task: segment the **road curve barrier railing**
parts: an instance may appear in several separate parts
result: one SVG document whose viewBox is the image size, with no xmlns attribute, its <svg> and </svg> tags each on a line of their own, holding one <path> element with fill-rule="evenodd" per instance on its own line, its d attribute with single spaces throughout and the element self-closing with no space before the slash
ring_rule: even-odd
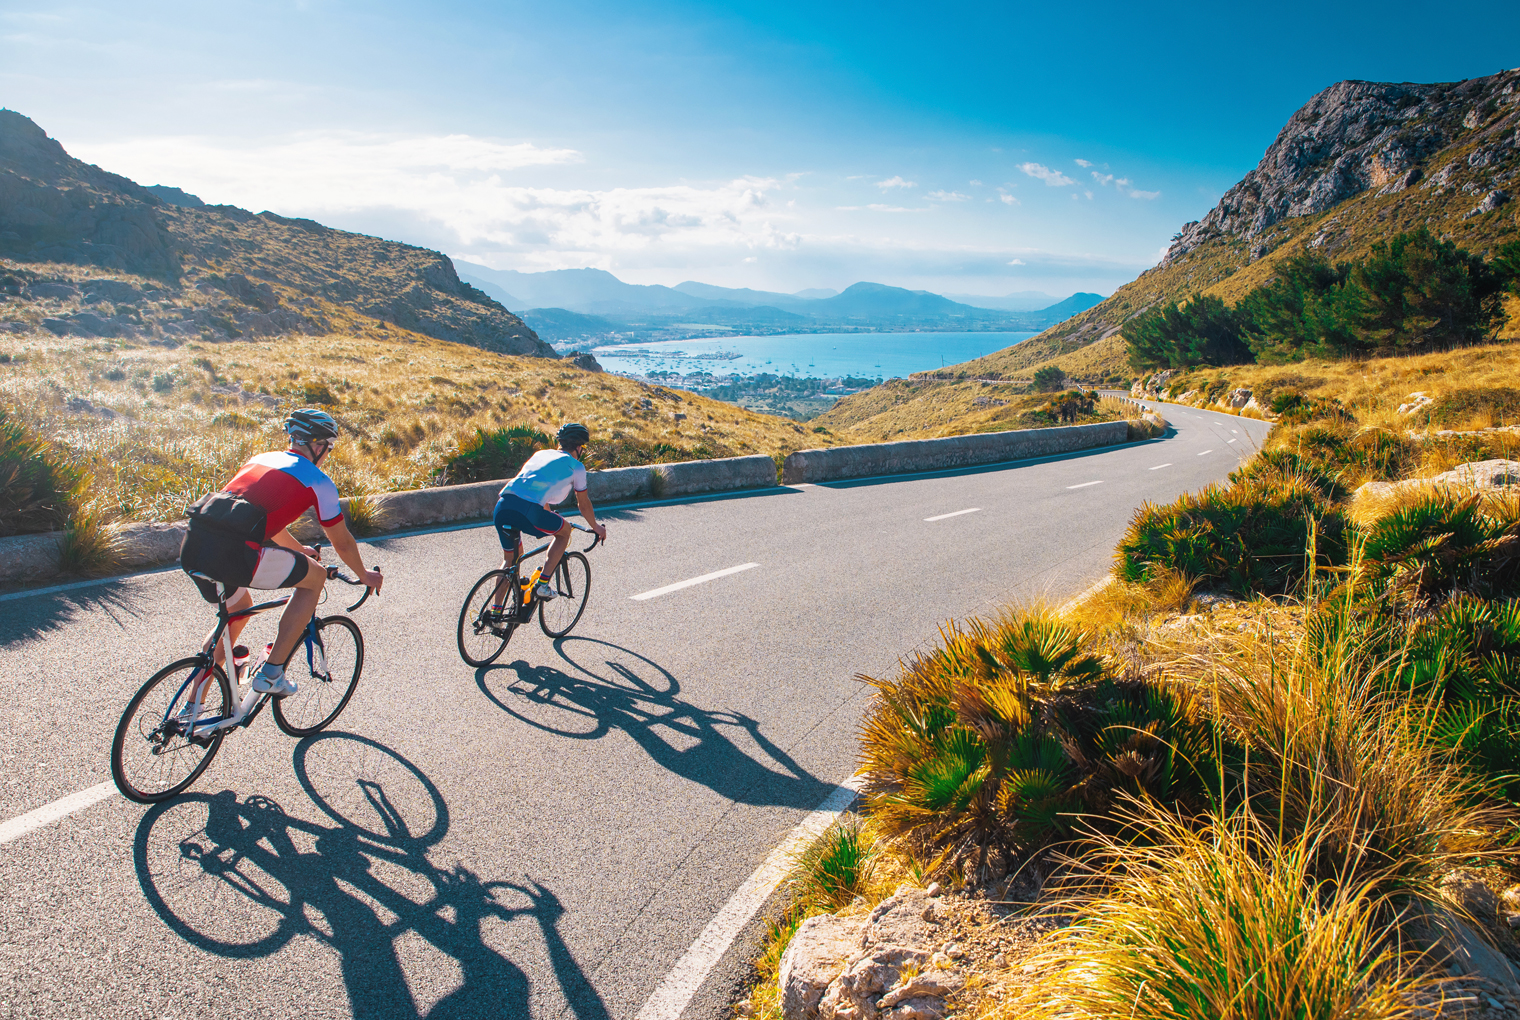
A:
<svg viewBox="0 0 1520 1020">
<path fill-rule="evenodd" d="M 1112 422 L 802 451 L 788 455 L 781 470 L 780 484 L 855 479 L 978 466 L 1072 452 L 1123 443 L 1130 438 L 1127 422 Z M 588 495 L 599 506 L 777 487 L 778 473 L 775 460 L 766 454 L 738 457 L 588 471 Z M 489 518 L 505 479 L 395 492 L 366 498 L 368 518 L 376 531 L 394 532 Z M 177 561 L 187 525 L 183 522 L 117 525 L 112 536 L 113 573 L 127 573 L 171 565 Z M 59 575 L 65 536 L 62 531 L 0 538 L 0 587 L 11 588 L 48 581 Z M 321 530 L 307 515 L 291 528 L 294 534 L 307 541 L 321 536 Z M 353 501 L 344 499 L 345 513 Z"/>
</svg>

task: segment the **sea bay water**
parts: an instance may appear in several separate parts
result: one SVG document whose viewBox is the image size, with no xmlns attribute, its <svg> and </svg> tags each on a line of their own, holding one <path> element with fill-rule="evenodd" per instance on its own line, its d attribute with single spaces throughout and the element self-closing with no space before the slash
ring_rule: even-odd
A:
<svg viewBox="0 0 1520 1020">
<path fill-rule="evenodd" d="M 1033 336 L 1034 332 L 857 332 L 734 336 L 595 347 L 593 354 L 606 370 L 622 374 L 646 375 L 656 371 L 673 372 L 687 375 L 705 371 L 717 376 L 765 373 L 817 378 L 862 377 L 901 377 L 966 361 L 1013 345 Z"/>
</svg>

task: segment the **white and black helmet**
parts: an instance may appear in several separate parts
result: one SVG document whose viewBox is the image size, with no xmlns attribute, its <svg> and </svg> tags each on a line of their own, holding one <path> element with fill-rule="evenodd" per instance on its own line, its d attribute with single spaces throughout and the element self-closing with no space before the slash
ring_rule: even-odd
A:
<svg viewBox="0 0 1520 1020">
<path fill-rule="evenodd" d="M 304 443 L 335 439 L 339 433 L 338 424 L 327 412 L 313 408 L 304 408 L 293 411 L 284 422 L 284 428 L 293 441 Z"/>
</svg>

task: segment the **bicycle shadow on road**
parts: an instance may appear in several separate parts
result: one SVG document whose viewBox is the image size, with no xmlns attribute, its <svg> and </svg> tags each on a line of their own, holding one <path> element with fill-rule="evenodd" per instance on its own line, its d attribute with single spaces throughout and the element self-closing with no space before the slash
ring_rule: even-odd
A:
<svg viewBox="0 0 1520 1020">
<path fill-rule="evenodd" d="M 190 795 L 152 807 L 139 823 L 133 846 L 137 877 L 149 903 L 166 925 L 199 951 L 234 960 L 273 957 L 297 939 L 312 940 L 334 952 L 355 1018 L 488 1018 L 530 1016 L 530 982 L 523 970 L 490 944 L 508 941 L 505 926 L 520 918 L 536 921 L 564 997 L 577 1020 L 607 1020 L 608 1012 L 556 928 L 565 909 L 551 890 L 534 881 L 486 881 L 461 865 L 441 869 L 428 859 L 428 851 L 444 837 L 449 825 L 447 804 L 422 770 L 377 741 L 344 733 L 325 733 L 296 745 L 296 772 L 305 793 L 326 818 L 318 822 L 292 816 L 271 798 L 254 795 L 239 801 L 234 791 Z M 291 950 L 290 965 L 309 977 L 319 955 L 300 945 Z"/>
<path fill-rule="evenodd" d="M 758 721 L 736 711 L 700 709 L 679 698 L 680 684 L 668 670 L 646 657 L 609 642 L 574 636 L 554 641 L 561 665 L 534 665 L 522 660 L 478 669 L 475 676 L 480 690 L 503 711 L 540 730 L 572 739 L 595 740 L 614 730 L 625 732 L 661 766 L 732 801 L 753 805 L 813 809 L 836 787 L 811 775 L 761 732 Z M 741 748 L 724 730 L 746 739 L 779 768 L 770 767 Z M 499 692 L 493 691 L 490 681 L 503 674 L 508 680 Z"/>
<path fill-rule="evenodd" d="M 125 584 L 105 584 L 98 587 L 12 599 L 0 605 L 0 648 L 4 648 L 66 628 L 84 616 L 103 612 L 113 622 L 119 623 L 121 616 L 138 617 L 147 600 L 139 594 L 131 594 Z"/>
</svg>

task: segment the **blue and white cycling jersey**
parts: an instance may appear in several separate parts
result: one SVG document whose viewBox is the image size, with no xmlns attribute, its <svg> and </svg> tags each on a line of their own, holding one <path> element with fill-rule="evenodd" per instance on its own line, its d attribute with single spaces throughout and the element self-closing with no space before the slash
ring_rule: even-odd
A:
<svg viewBox="0 0 1520 1020">
<path fill-rule="evenodd" d="M 563 502 L 573 489 L 577 492 L 585 491 L 588 483 L 585 467 L 579 460 L 560 450 L 543 450 L 533 454 L 514 478 L 502 490 L 502 495 L 511 494 L 535 504 L 552 506 Z"/>
</svg>

